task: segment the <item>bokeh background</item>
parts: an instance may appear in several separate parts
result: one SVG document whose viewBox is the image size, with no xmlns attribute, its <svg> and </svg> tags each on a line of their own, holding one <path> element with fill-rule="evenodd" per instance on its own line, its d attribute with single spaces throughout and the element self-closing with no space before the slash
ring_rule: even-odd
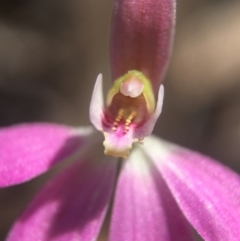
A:
<svg viewBox="0 0 240 241">
<path fill-rule="evenodd" d="M 73 125 L 89 125 L 88 114 L 88 108 L 92 90 L 97 74 L 101 72 L 104 76 L 106 88 L 111 84 L 108 51 L 110 19 L 113 0 L 50 0 L 0 0 L 0 126 L 5 126 L 20 122 L 47 121 Z M 177 11 L 177 24 L 173 55 L 165 81 L 165 101 L 162 115 L 155 129 L 155 133 L 168 140 L 204 153 L 222 162 L 240 173 L 240 31 L 240 0 L 179 0 Z M 36 191 L 48 177 L 48 174 L 21 185 L 0 190 L 0 240 L 3 240 L 14 220 L 22 211 Z"/>
</svg>

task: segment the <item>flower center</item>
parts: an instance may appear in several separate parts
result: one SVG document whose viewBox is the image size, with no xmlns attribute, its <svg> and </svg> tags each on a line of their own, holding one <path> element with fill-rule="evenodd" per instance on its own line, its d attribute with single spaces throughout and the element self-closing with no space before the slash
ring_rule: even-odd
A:
<svg viewBox="0 0 240 241">
<path fill-rule="evenodd" d="M 127 158 L 134 143 L 142 143 L 144 137 L 149 136 L 152 132 L 156 121 L 161 112 L 163 99 L 163 86 L 160 87 L 157 100 L 158 101 L 156 106 L 154 93 L 150 81 L 139 71 L 134 70 L 129 72 L 115 81 L 107 96 L 106 107 L 104 108 L 102 89 L 102 75 L 98 76 L 94 89 L 90 107 L 90 117 L 91 121 L 96 128 L 103 133 L 105 139 L 103 143 L 104 147 L 104 153 L 110 156 Z"/>
<path fill-rule="evenodd" d="M 105 139 L 103 143 L 105 149 L 104 153 L 111 156 L 127 158 L 132 147 L 132 144 L 136 142 L 142 143 L 142 141 L 145 136 L 144 134 L 146 129 L 145 124 L 152 116 L 155 110 L 155 99 L 151 84 L 151 83 L 141 72 L 133 70 L 129 72 L 115 81 L 107 96 L 107 103 L 101 118 L 101 130 L 103 133 Z M 94 109 L 92 113 L 94 117 Z M 98 119 L 97 115 L 95 118 Z"/>
<path fill-rule="evenodd" d="M 149 82 L 141 72 L 135 71 L 130 71 L 125 75 L 118 79 L 108 93 L 106 114 L 105 119 L 105 126 L 109 128 L 113 131 L 118 131 L 118 133 L 126 134 L 132 126 L 134 128 L 140 125 L 146 121 L 155 109 L 155 101 L 152 92 L 151 86 Z"/>
<path fill-rule="evenodd" d="M 112 130 L 115 131 L 117 130 L 117 128 L 119 125 L 124 116 L 124 110 L 122 109 L 120 109 L 116 118 L 113 124 Z M 124 132 L 127 133 L 129 129 L 129 127 L 132 121 L 136 115 L 136 112 L 134 111 L 133 110 L 125 120 L 124 123 L 125 128 L 124 126 Z"/>
</svg>

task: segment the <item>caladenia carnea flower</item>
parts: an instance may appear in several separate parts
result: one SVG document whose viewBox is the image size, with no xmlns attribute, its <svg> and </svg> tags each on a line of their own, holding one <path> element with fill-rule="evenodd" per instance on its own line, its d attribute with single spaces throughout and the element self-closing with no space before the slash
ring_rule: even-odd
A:
<svg viewBox="0 0 240 241">
<path fill-rule="evenodd" d="M 115 0 L 111 40 L 111 54 L 112 74 L 115 81 L 109 92 L 104 106 L 102 92 L 102 76 L 98 76 L 90 106 L 90 118 L 93 124 L 100 132 L 95 131 L 91 128 L 72 128 L 56 124 L 44 123 L 22 124 L 0 129 L 0 186 L 5 187 L 27 181 L 48 170 L 64 160 L 69 159 L 68 165 L 41 190 L 13 226 L 6 241 L 72 241 L 79 240 L 83 241 L 96 240 L 98 236 L 111 201 L 113 201 L 109 234 L 109 241 L 154 241 L 158 240 L 171 241 L 193 241 L 192 226 L 206 241 L 238 241 L 240 234 L 240 176 L 210 158 L 153 136 L 149 136 L 161 111 L 163 96 L 163 87 L 160 86 L 170 53 L 175 15 L 175 2 L 171 0 Z M 102 136 L 101 131 L 105 136 L 104 147 L 107 155 L 103 155 Z M 145 136 L 144 145 L 138 144 Z"/>
<path fill-rule="evenodd" d="M 112 20 L 111 39 L 110 54 L 113 80 L 115 81 L 107 96 L 107 106 L 104 108 L 102 93 L 102 75 L 99 76 L 95 86 L 90 108 L 90 118 L 92 123 L 96 128 L 104 133 L 105 139 L 104 143 L 105 149 L 105 154 L 127 158 L 134 142 L 142 142 L 143 138 L 150 135 L 161 112 L 163 100 L 163 85 L 160 86 L 170 55 L 174 30 L 175 16 L 175 0 L 141 0 L 135 1 L 121 0 L 115 2 Z"/>
</svg>

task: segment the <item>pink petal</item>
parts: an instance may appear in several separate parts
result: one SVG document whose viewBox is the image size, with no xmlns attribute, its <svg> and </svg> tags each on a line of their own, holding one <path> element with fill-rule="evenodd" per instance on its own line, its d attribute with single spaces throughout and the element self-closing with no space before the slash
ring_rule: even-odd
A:
<svg viewBox="0 0 240 241">
<path fill-rule="evenodd" d="M 98 130 L 102 130 L 102 121 L 104 110 L 103 90 L 102 83 L 102 74 L 99 74 L 96 81 L 93 92 L 90 105 L 90 109 L 89 113 L 90 117 L 90 120 L 94 127 Z"/>
<path fill-rule="evenodd" d="M 222 241 L 224 240 L 239 241 L 240 219 L 240 178 L 236 173 L 214 161 L 210 158 L 181 147 L 161 141 L 156 140 L 148 142 L 144 148 L 148 149 L 148 154 L 151 155 L 162 174 L 177 202 L 189 221 L 206 241 Z"/>
<path fill-rule="evenodd" d="M 176 4 L 174 0 L 120 0 L 115 1 L 113 13 L 111 33 L 111 59 L 113 79 L 115 80 L 126 73 L 130 70 L 137 70 L 142 72 L 147 78 L 151 80 L 155 91 L 157 91 L 162 80 L 168 61 L 172 46 L 173 30 L 173 26 L 175 22 L 175 6 Z"/>
<path fill-rule="evenodd" d="M 87 132 L 83 130 L 72 129 L 68 127 L 54 124 L 40 123 L 36 123 L 34 124 L 22 124 L 0 129 L 0 185 L 1 187 L 20 183 L 28 180 L 44 172 L 64 159 L 73 153 L 83 145 L 84 141 L 84 136 Z"/>
<path fill-rule="evenodd" d="M 119 178 L 114 203 L 113 213 L 111 225 L 110 236 L 110 241 L 124 241 L 128 240 L 145 241 L 155 241 L 159 240 L 168 241 L 192 241 L 193 239 L 189 227 L 189 225 L 179 209 L 168 188 L 159 173 L 149 160 L 143 154 L 139 149 L 135 149 L 124 163 Z"/>
<path fill-rule="evenodd" d="M 56 177 L 52 182 L 42 189 L 21 217 L 17 221 L 13 227 L 6 241 L 68 241 L 79 240 L 83 241 L 96 240 L 105 216 L 108 206 L 113 188 L 116 171 L 116 161 L 103 159 L 91 160 L 91 158 L 85 158 Z"/>
</svg>

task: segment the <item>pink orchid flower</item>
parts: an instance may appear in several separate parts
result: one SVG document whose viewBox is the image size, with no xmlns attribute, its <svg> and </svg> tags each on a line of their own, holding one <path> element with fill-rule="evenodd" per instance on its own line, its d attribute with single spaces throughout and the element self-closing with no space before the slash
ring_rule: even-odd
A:
<svg viewBox="0 0 240 241">
<path fill-rule="evenodd" d="M 150 135 L 161 110 L 164 90 L 160 86 L 170 54 L 175 16 L 175 0 L 116 0 L 113 14 L 111 40 L 111 59 L 113 80 L 116 80 L 108 95 L 105 108 L 102 99 L 101 85 L 102 79 L 101 74 L 97 79 L 90 107 L 90 118 L 94 126 L 105 135 L 104 148 L 107 155 L 103 155 L 102 134 L 89 128 L 72 128 L 55 124 L 40 123 L 11 126 L 0 130 L 0 186 L 4 187 L 24 182 L 41 174 L 64 160 L 71 159 L 68 166 L 41 190 L 21 216 L 15 223 L 6 240 L 11 241 L 88 241 L 97 239 L 112 198 L 113 200 L 109 237 L 109 241 L 154 241 L 158 240 L 169 241 L 193 241 L 192 226 L 206 241 L 240 241 L 240 177 L 232 171 L 206 156 L 167 142 Z M 136 142 L 142 142 L 145 136 L 144 145 L 140 145 Z"/>
</svg>

